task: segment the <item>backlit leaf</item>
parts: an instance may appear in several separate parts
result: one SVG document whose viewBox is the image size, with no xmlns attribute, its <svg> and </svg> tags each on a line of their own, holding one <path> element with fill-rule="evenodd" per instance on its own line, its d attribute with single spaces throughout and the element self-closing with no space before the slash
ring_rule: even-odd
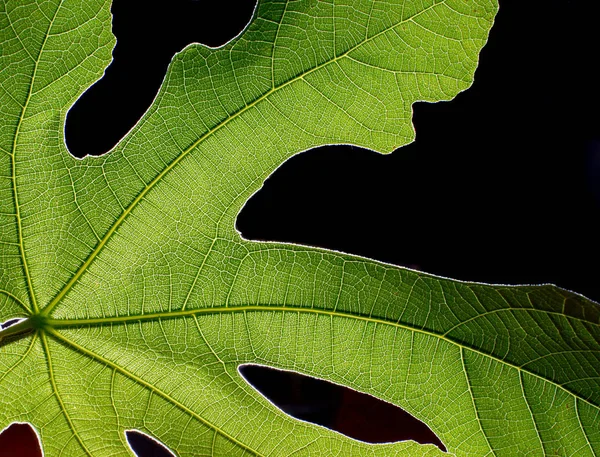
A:
<svg viewBox="0 0 600 457">
<path fill-rule="evenodd" d="M 294 245 L 249 242 L 240 238 L 233 224 L 243 204 L 281 163 L 294 154 L 322 144 L 349 143 L 387 153 L 414 140 L 410 108 L 414 102 L 448 100 L 469 87 L 497 9 L 497 0 L 260 1 L 251 23 L 242 35 L 217 50 L 193 44 L 174 57 L 156 101 L 135 128 L 105 157 L 76 160 L 65 149 L 63 127 L 68 108 L 100 76 L 110 61 L 113 41 L 108 0 L 3 0 L 0 7 L 0 320 L 26 319 L 0 331 L 0 429 L 16 421 L 29 422 L 38 430 L 46 456 L 131 456 L 124 432 L 137 429 L 160 440 L 177 455 L 260 456 L 314 455 L 425 456 L 444 455 L 436 446 L 405 442 L 373 446 L 287 416 L 248 385 L 238 371 L 240 364 L 261 364 L 330 380 L 398 405 L 428 425 L 455 456 L 596 455 L 600 447 L 600 309 L 596 303 L 552 286 L 493 286 L 453 281 L 348 255 Z"/>
</svg>

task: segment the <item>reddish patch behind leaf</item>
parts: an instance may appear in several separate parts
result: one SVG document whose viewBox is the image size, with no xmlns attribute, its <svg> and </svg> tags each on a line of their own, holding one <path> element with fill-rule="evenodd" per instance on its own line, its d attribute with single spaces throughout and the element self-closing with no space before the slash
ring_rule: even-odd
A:
<svg viewBox="0 0 600 457">
<path fill-rule="evenodd" d="M 37 435 L 29 424 L 15 423 L 10 426 L 0 434 L 0 457 L 42 457 L 39 441 Z"/>
</svg>

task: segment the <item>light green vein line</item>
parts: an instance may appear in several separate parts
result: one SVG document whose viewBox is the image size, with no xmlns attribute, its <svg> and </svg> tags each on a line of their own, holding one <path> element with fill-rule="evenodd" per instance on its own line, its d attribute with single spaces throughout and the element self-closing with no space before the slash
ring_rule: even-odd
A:
<svg viewBox="0 0 600 457">
<path fill-rule="evenodd" d="M 187 294 L 183 304 L 181 310 L 185 310 L 188 303 L 189 299 L 192 294 L 194 290 L 201 273 L 205 265 L 206 261 L 211 253 L 217 239 L 215 236 L 201 264 L 198 268 L 196 274 Z"/>
<path fill-rule="evenodd" d="M 187 414 L 195 418 L 206 426 L 215 431 L 242 449 L 258 457 L 266 457 L 261 454 L 253 450 L 199 415 L 178 401 L 156 387 L 139 377 L 98 354 L 95 353 L 74 342 L 52 329 L 48 329 L 48 333 L 68 345 L 90 358 L 99 362 L 119 372 L 133 381 L 161 397 Z"/>
<path fill-rule="evenodd" d="M 53 25 L 58 13 L 62 6 L 64 0 L 61 0 L 57 6 L 53 16 L 48 25 L 39 53 L 35 62 L 26 100 L 22 108 L 17 125 L 13 141 L 11 156 L 12 188 L 17 222 L 18 242 L 30 298 L 33 307 L 33 311 L 37 313 L 39 310 L 36 299 L 26 257 L 23 241 L 23 232 L 17 186 L 16 159 L 16 152 L 18 145 L 18 140 L 25 115 L 27 109 L 31 98 L 40 60 L 46 46 L 50 31 Z"/>
<path fill-rule="evenodd" d="M 215 445 L 218 434 L 214 429 L 213 432 L 213 437 L 211 445 L 211 456 L 214 457 L 215 455 Z"/>
<path fill-rule="evenodd" d="M 21 37 L 17 32 L 15 28 L 13 20 L 11 20 L 11 13 L 13 13 L 17 10 L 14 7 L 10 12 L 6 7 L 2 12 L 6 17 L 14 36 L 18 40 L 21 47 L 33 62 L 36 60 L 31 54 L 24 43 Z M 16 102 L 16 100 L 12 99 Z M 5 92 L 8 93 L 8 91 Z"/>
<path fill-rule="evenodd" d="M 30 312 L 30 309 L 17 297 L 13 294 L 8 291 L 1 289 L 0 290 L 0 294 L 3 294 L 7 296 L 13 300 L 25 310 L 26 312 Z"/>
<path fill-rule="evenodd" d="M 42 344 L 45 352 L 48 366 L 48 371 L 53 391 L 65 418 L 77 441 L 84 451 L 91 457 L 93 457 L 91 452 L 87 448 L 76 430 L 74 426 L 71 418 L 67 411 L 60 395 L 57 388 L 56 381 L 54 376 L 53 365 L 51 360 L 51 356 L 47 340 L 46 341 L 46 336 L 42 331 L 41 336 Z"/>
<path fill-rule="evenodd" d="M 530 414 L 535 432 L 540 444 L 540 449 L 544 455 L 546 450 L 545 451 L 544 443 L 540 434 L 539 428 L 535 418 L 535 416 L 532 410 L 526 395 L 524 383 L 523 378 L 523 371 L 518 369 L 518 373 L 520 384 L 521 390 L 523 395 L 523 399 L 526 405 L 527 409 Z"/>
<path fill-rule="evenodd" d="M 7 150 L 0 146 L 0 152 L 4 153 L 8 155 L 11 155 L 11 153 Z M 6 176 L 2 176 L 2 178 L 6 178 L 10 179 L 10 177 Z M 22 106 L 20 104 L 18 105 L 21 106 L 22 109 Z"/>
<path fill-rule="evenodd" d="M 291 457 L 307 449 L 311 446 L 318 442 L 319 438 L 315 438 L 300 447 L 296 449 L 292 452 L 286 455 L 286 457 Z"/>
<path fill-rule="evenodd" d="M 289 2 L 285 2 L 284 8 L 277 24 L 277 29 L 273 41 L 273 45 L 271 49 L 271 85 L 272 89 L 275 89 L 275 51 L 277 47 L 277 43 L 279 36 L 281 25 L 283 22 L 288 8 Z"/>
<path fill-rule="evenodd" d="M 600 322 L 593 322 L 584 318 L 570 315 L 554 311 L 544 310 L 533 308 L 518 308 L 501 308 L 477 314 L 467 319 L 456 324 L 445 332 L 443 336 L 446 336 L 457 329 L 473 321 L 496 314 L 508 312 L 512 313 L 516 312 L 535 313 L 540 313 L 544 315 L 551 315 L 584 323 L 591 326 L 600 327 Z"/>
<path fill-rule="evenodd" d="M 596 408 L 600 406 L 587 399 L 582 398 L 562 385 L 512 363 L 485 352 L 477 348 L 471 347 L 461 342 L 432 331 L 413 327 L 396 321 L 388 321 L 382 318 L 376 318 L 364 315 L 355 315 L 338 311 L 331 311 L 313 308 L 289 307 L 261 305 L 249 305 L 245 306 L 218 307 L 167 312 L 168 313 L 152 313 L 141 315 L 118 316 L 105 318 L 71 319 L 46 319 L 49 330 L 72 327 L 98 326 L 167 319 L 204 315 L 231 313 L 262 312 L 273 313 L 280 313 L 289 312 L 310 314 L 341 318 L 353 319 L 369 323 L 386 325 L 437 338 L 459 347 L 464 348 L 512 368 L 526 372 L 532 376 L 557 387 L 578 399 Z"/>
<path fill-rule="evenodd" d="M 575 414 L 576 416 L 583 435 L 591 451 L 594 456 L 595 457 L 597 456 L 595 450 L 590 441 L 587 433 L 581 421 L 581 418 L 579 413 L 578 400 L 576 397 L 574 400 L 575 407 L 574 405 Z"/>
<path fill-rule="evenodd" d="M 17 362 L 8 369 L 5 370 L 3 374 L 0 378 L 0 383 L 21 363 L 25 360 L 31 351 L 34 345 L 37 340 L 37 333 L 35 333 L 33 337 L 31 342 L 26 351 Z"/>
<path fill-rule="evenodd" d="M 521 368 L 526 370 L 526 366 L 554 356 L 565 354 L 586 354 L 588 353 L 593 354 L 600 353 L 600 349 L 576 349 L 578 350 L 560 351 L 555 351 L 533 359 L 522 365 Z"/>
<path fill-rule="evenodd" d="M 410 17 L 378 32 L 366 40 L 350 48 L 345 52 L 308 70 L 273 88 L 249 104 L 229 116 L 203 135 L 182 152 L 169 164 L 148 184 L 142 190 L 138 195 L 121 214 L 76 273 L 55 297 L 42 311 L 43 316 L 48 316 L 52 310 L 62 299 L 79 279 L 102 250 L 108 241 L 135 207 L 140 203 L 152 188 L 159 182 L 173 169 L 193 150 L 205 140 L 220 130 L 247 111 L 276 92 L 318 70 L 339 60 L 366 43 L 416 17 L 445 2 L 446 0 L 426 8 Z"/>
<path fill-rule="evenodd" d="M 115 376 L 117 372 L 113 369 L 112 376 L 111 374 L 110 391 L 109 389 L 110 395 L 111 405 L 114 412 L 114 416 L 116 419 L 117 425 L 118 430 L 121 428 L 120 421 L 120 417 L 115 401 Z M 122 443 L 127 446 L 126 439 L 119 434 Z"/>
<path fill-rule="evenodd" d="M 475 402 L 475 397 L 472 390 L 471 381 L 470 381 L 465 361 L 464 352 L 464 347 L 460 347 L 460 353 L 462 366 L 470 397 L 472 400 L 474 410 L 479 427 L 491 453 L 496 456 L 496 454 L 493 448 L 490 443 L 487 435 L 483 429 L 483 425 L 479 413 L 479 411 Z"/>
</svg>

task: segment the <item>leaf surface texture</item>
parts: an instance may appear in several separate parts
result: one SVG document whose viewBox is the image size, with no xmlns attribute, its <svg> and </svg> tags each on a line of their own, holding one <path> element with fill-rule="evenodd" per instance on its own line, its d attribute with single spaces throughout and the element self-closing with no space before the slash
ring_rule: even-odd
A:
<svg viewBox="0 0 600 457">
<path fill-rule="evenodd" d="M 192 44 L 174 57 L 155 102 L 137 125 L 111 153 L 99 158 L 74 159 L 64 147 L 64 119 L 69 108 L 110 62 L 113 45 L 109 1 L 49 0 L 42 2 L 6 0 L 0 6 L 0 319 L 27 318 L 0 333 L 0 428 L 16 421 L 30 421 L 39 431 L 46 456 L 130 456 L 124 432 L 135 428 L 159 439 L 179 456 L 299 456 L 306 455 L 431 456 L 443 454 L 436 446 L 406 442 L 373 446 L 286 416 L 252 389 L 237 372 L 239 364 L 256 363 L 295 371 L 343 384 L 398 405 L 426 423 L 456 456 L 596 456 L 600 448 L 600 310 L 596 303 L 552 286 L 507 287 L 458 282 L 340 253 L 292 245 L 241 240 L 233 225 L 242 206 L 280 164 L 296 153 L 324 144 L 349 143 L 387 153 L 415 139 L 411 119 L 413 102 L 448 100 L 469 86 L 497 10 L 496 0 L 261 1 L 246 31 L 218 50 Z"/>
</svg>

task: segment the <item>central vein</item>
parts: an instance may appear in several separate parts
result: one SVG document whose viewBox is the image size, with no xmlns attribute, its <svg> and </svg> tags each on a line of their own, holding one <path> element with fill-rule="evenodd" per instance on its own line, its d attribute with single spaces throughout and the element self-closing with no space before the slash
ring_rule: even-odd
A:
<svg viewBox="0 0 600 457">
<path fill-rule="evenodd" d="M 150 182 L 141 191 L 138 195 L 123 212 L 102 238 L 87 259 L 71 279 L 46 307 L 40 312 L 47 317 L 84 273 L 104 247 L 108 241 L 132 211 L 156 184 L 173 169 L 192 151 L 206 139 L 255 106 L 262 101 L 266 99 L 274 93 L 295 82 L 302 80 L 310 74 L 345 57 L 351 52 L 359 48 L 368 42 L 394 29 L 403 24 L 413 20 L 420 15 L 439 5 L 446 0 L 428 7 L 397 23 L 385 28 L 351 47 L 346 51 L 295 76 L 278 86 L 274 87 L 253 101 L 237 111 L 231 114 L 214 127 L 199 137 L 196 141 L 183 151 Z"/>
</svg>

